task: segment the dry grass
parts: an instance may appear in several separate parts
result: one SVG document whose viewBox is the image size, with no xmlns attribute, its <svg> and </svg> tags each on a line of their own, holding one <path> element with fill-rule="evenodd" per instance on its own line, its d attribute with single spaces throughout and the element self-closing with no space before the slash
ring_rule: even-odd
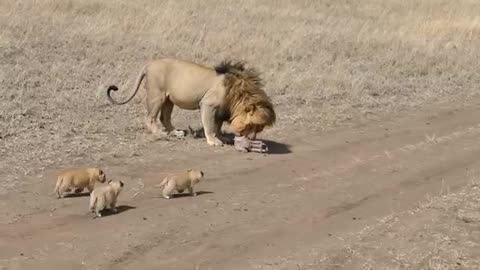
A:
<svg viewBox="0 0 480 270">
<path fill-rule="evenodd" d="M 162 56 L 175 56 L 214 65 L 227 56 L 246 60 L 264 73 L 267 91 L 273 98 L 279 117 L 278 125 L 267 133 L 280 137 L 295 129 L 326 129 L 351 120 L 359 120 L 433 102 L 465 98 L 479 92 L 478 60 L 480 56 L 480 4 L 473 0 L 450 1 L 444 0 L 412 0 L 234 1 L 174 1 L 26 0 L 22 1 L 4 0 L 0 2 L 0 140 L 1 170 L 10 175 L 29 172 L 22 165 L 29 161 L 44 166 L 82 159 L 98 160 L 104 157 L 141 151 L 149 137 L 143 133 L 143 105 L 138 97 L 130 104 L 123 107 L 110 107 L 105 98 L 105 86 L 115 83 L 128 93 L 137 73 L 146 60 Z M 174 121 L 181 129 L 198 120 L 197 112 L 182 112 L 175 110 Z"/>
<path fill-rule="evenodd" d="M 476 184 L 471 184 L 461 191 L 432 198 L 426 203 L 413 210 L 402 213 L 396 213 L 381 219 L 377 224 L 369 226 L 349 237 L 343 239 L 347 244 L 340 250 L 333 251 L 329 254 L 324 254 L 323 258 L 314 264 L 313 268 L 307 265 L 304 269 L 404 269 L 438 270 L 457 269 L 480 269 L 480 263 L 480 207 L 480 186 Z"/>
</svg>

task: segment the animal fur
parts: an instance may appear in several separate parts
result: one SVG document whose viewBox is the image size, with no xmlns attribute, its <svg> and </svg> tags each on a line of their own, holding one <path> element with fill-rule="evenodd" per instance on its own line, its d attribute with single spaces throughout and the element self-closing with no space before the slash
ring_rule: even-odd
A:
<svg viewBox="0 0 480 270">
<path fill-rule="evenodd" d="M 265 92 L 258 72 L 252 68 L 246 68 L 243 62 L 225 61 L 213 68 L 182 60 L 171 58 L 162 58 L 148 63 L 142 70 L 136 80 L 134 92 L 126 101 L 118 102 L 111 97 L 111 91 L 117 91 L 118 87 L 111 85 L 107 90 L 107 96 L 111 103 L 119 105 L 129 102 L 136 94 L 144 78 L 145 82 L 147 110 L 145 121 L 147 127 L 153 134 L 185 136 L 184 132 L 176 129 L 171 122 L 171 114 L 175 105 L 182 109 L 191 110 L 200 109 L 206 139 L 208 144 L 214 146 L 223 146 L 223 138 L 221 132 L 221 127 L 224 121 L 229 122 L 231 130 L 239 136 L 247 136 L 252 139 L 266 127 L 271 126 L 276 122 L 276 116 L 272 102 Z M 161 131 L 156 123 L 158 114 L 165 131 Z"/>
<path fill-rule="evenodd" d="M 83 191 L 85 187 L 89 190 L 90 194 L 94 188 L 96 182 L 105 183 L 106 177 L 104 171 L 98 168 L 78 168 L 76 169 L 72 169 L 66 170 L 60 173 L 57 178 L 56 183 L 54 190 L 58 198 L 62 198 L 65 196 L 65 192 L 74 190 L 75 193 L 79 193 Z"/>
<path fill-rule="evenodd" d="M 180 193 L 183 193 L 186 188 L 191 195 L 195 196 L 198 194 L 194 190 L 194 185 L 198 184 L 204 176 L 203 171 L 189 169 L 185 172 L 179 173 L 169 176 L 165 177 L 159 186 L 164 187 L 162 192 L 162 196 L 167 199 L 169 199 L 172 192 L 175 190 Z"/>
<path fill-rule="evenodd" d="M 118 197 L 124 186 L 124 183 L 121 181 L 113 181 L 108 181 L 108 185 L 104 186 L 97 187 L 91 192 L 90 197 L 89 209 L 96 214 L 96 217 L 101 217 L 101 211 L 105 209 L 111 209 L 115 213 L 117 212 L 116 203 Z"/>
</svg>

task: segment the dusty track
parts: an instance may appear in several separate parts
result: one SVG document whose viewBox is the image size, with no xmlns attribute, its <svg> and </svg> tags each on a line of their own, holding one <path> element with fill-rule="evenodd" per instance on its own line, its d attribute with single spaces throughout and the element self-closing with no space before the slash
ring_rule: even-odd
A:
<svg viewBox="0 0 480 270">
<path fill-rule="evenodd" d="M 476 105 L 458 109 L 440 108 L 415 114 L 411 113 L 390 121 L 377 122 L 322 135 L 293 136 L 285 141 L 290 147 L 278 145 L 273 151 L 282 152 L 265 156 L 253 154 L 244 155 L 230 151 L 218 151 L 202 146 L 192 153 L 173 159 L 171 151 L 162 153 L 153 147 L 150 155 L 119 160 L 109 164 L 107 173 L 114 178 L 123 178 L 127 186 L 120 199 L 121 214 L 94 220 L 87 210 L 88 197 L 80 197 L 56 200 L 53 195 L 53 171 L 0 198 L 4 217 L 0 226 L 0 269 L 90 269 L 295 269 L 314 260 L 316 256 L 334 248 L 338 245 L 337 237 L 357 231 L 390 212 L 412 208 L 426 196 L 457 188 L 466 184 L 469 168 L 480 165 L 480 146 L 478 139 L 480 132 L 480 106 Z M 179 197 L 169 201 L 159 198 L 160 192 L 155 186 L 165 172 L 185 167 L 202 168 L 206 173 L 207 180 L 198 186 L 198 191 L 207 191 L 197 197 Z"/>
</svg>

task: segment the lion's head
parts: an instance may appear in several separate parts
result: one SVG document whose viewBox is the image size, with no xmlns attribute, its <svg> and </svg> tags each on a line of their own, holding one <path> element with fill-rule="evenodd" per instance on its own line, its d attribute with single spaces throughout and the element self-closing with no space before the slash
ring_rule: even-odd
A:
<svg viewBox="0 0 480 270">
<path fill-rule="evenodd" d="M 276 115 L 271 101 L 263 89 L 263 84 L 257 71 L 252 68 L 245 68 L 244 62 L 239 62 L 223 61 L 221 64 L 215 67 L 217 74 L 225 74 L 224 85 L 227 90 L 224 109 L 228 115 L 228 121 L 232 130 L 240 136 L 246 136 L 252 139 L 255 139 L 256 134 L 262 131 L 265 127 L 272 126 L 276 120 Z"/>
</svg>

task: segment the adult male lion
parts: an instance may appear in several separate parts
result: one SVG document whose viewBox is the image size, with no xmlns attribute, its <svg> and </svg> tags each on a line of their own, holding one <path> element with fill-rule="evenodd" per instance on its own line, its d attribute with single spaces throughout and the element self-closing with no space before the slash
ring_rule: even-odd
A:
<svg viewBox="0 0 480 270">
<path fill-rule="evenodd" d="M 233 132 L 240 136 L 246 136 L 252 139 L 267 126 L 272 126 L 277 119 L 270 99 L 264 91 L 262 83 L 258 73 L 252 68 L 245 68 L 243 62 L 224 61 L 214 68 L 208 67 L 182 60 L 170 58 L 163 58 L 154 60 L 145 65 L 136 80 L 134 93 L 125 101 L 119 103 L 112 98 L 110 92 L 119 90 L 115 85 L 111 85 L 107 90 L 108 99 L 114 104 L 120 105 L 129 102 L 136 94 L 144 77 L 145 79 L 147 113 L 145 122 L 147 127 L 152 133 L 164 135 L 171 133 L 178 135 L 184 132 L 174 128 L 171 122 L 171 115 L 175 104 L 182 109 L 193 110 L 200 109 L 202 122 L 207 143 L 212 146 L 219 146 L 223 145 L 221 133 L 221 127 L 224 121 L 228 121 Z M 159 112 L 161 122 L 166 132 L 160 130 L 156 123 Z"/>
</svg>

